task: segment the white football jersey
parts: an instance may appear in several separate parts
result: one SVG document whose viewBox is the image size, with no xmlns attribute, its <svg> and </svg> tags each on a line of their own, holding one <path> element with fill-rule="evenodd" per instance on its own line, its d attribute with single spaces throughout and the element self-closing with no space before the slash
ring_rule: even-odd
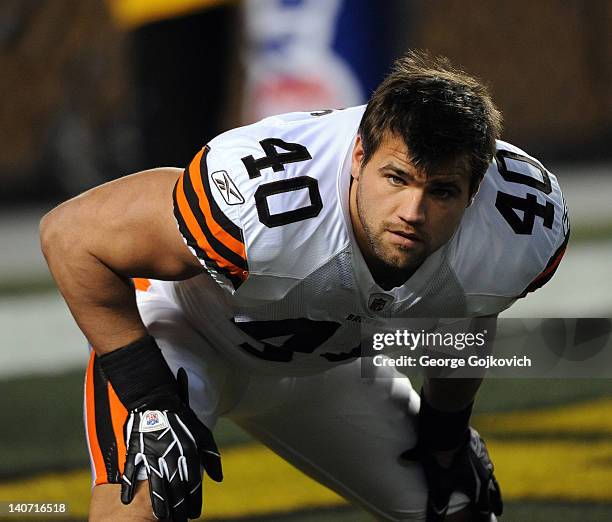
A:
<svg viewBox="0 0 612 522">
<path fill-rule="evenodd" d="M 264 372 L 295 374 L 319 371 L 359 357 L 359 324 L 393 317 L 465 317 L 495 315 L 550 279 L 562 257 L 569 234 L 567 210 L 557 180 L 538 161 L 512 145 L 499 141 L 497 154 L 453 238 L 428 258 L 404 285 L 385 291 L 375 283 L 354 239 L 348 208 L 351 154 L 365 105 L 342 110 L 280 115 L 220 135 L 199 152 L 179 180 L 174 192 L 175 214 L 181 235 L 209 273 L 183 282 L 153 282 L 152 291 L 162 292 L 178 304 L 193 325 L 225 355 Z"/>
</svg>

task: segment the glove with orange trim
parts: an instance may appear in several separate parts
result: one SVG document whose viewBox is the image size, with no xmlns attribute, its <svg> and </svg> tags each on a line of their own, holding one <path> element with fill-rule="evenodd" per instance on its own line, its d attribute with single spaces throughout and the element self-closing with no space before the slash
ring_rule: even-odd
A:
<svg viewBox="0 0 612 522">
<path fill-rule="evenodd" d="M 125 427 L 126 445 L 127 451 L 121 490 L 121 501 L 127 505 L 133 500 L 137 479 L 148 479 L 153 512 L 156 518 L 183 522 L 190 518 L 199 518 L 202 508 L 202 467 L 213 480 L 220 482 L 223 478 L 220 456 L 211 432 L 197 417 L 189 406 L 187 373 L 180 367 L 176 380 L 152 337 L 147 337 L 127 346 L 101 356 L 100 360 L 103 370 L 129 414 Z"/>
</svg>

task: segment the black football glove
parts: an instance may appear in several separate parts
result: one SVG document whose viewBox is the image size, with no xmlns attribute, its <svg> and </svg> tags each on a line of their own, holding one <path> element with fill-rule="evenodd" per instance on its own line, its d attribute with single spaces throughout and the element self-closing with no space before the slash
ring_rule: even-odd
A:
<svg viewBox="0 0 612 522">
<path fill-rule="evenodd" d="M 177 377 L 179 395 L 168 394 L 147 397 L 144 404 L 130 412 L 125 426 L 127 453 L 121 489 L 121 501 L 127 505 L 133 500 L 139 469 L 144 468 L 148 479 L 154 515 L 160 519 L 170 518 L 174 521 L 185 521 L 189 518 L 199 518 L 202 508 L 202 465 L 210 477 L 218 483 L 223 479 L 220 456 L 211 432 L 197 417 L 188 404 L 187 373 L 180 367 Z"/>
<path fill-rule="evenodd" d="M 431 451 L 420 443 L 414 448 L 403 453 L 400 457 L 406 460 L 419 461 L 423 467 L 428 488 L 428 494 L 426 522 L 438 522 L 443 521 L 449 507 L 450 496 L 455 491 L 462 492 L 468 496 L 474 509 L 475 519 L 482 522 L 490 522 L 491 514 L 502 515 L 503 505 L 500 489 L 493 472 L 494 468 L 484 441 L 476 430 L 470 428 L 470 434 L 464 445 L 456 452 L 450 467 L 441 467 Z"/>
</svg>

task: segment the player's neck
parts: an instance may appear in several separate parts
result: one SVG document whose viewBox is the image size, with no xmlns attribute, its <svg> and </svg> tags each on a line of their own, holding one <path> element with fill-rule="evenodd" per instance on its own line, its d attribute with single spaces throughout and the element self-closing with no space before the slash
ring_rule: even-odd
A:
<svg viewBox="0 0 612 522">
<path fill-rule="evenodd" d="M 404 284 L 413 275 L 416 270 L 407 271 L 405 270 L 400 271 L 384 263 L 382 263 L 375 258 L 368 259 L 364 254 L 364 259 L 372 277 L 378 286 L 380 286 L 384 291 L 389 291 Z"/>
</svg>

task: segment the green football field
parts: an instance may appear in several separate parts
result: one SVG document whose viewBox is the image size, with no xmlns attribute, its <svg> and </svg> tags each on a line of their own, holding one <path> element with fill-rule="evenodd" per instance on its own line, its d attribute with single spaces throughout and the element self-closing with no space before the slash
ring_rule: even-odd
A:
<svg viewBox="0 0 612 522">
<path fill-rule="evenodd" d="M 502 520 L 534 522 L 542 521 L 583 522 L 612 521 L 612 380 L 522 380 L 487 380 L 478 396 L 473 423 L 486 438 L 504 495 L 506 511 Z M 63 520 L 86 520 L 90 486 L 90 478 L 82 418 L 82 371 L 66 372 L 38 377 L 0 378 L 0 502 L 67 502 L 71 516 Z M 302 475 L 229 422 L 222 419 L 214 433 L 223 455 L 225 481 L 220 485 L 209 482 L 205 485 L 205 520 L 244 520 L 310 522 L 356 522 L 372 520 L 371 516 L 351 506 L 331 492 Z M 2 346 L 5 366 L 19 369 L 21 375 L 29 371 L 48 372 L 57 370 L 28 362 L 54 360 L 60 352 L 64 362 L 75 361 L 84 342 L 79 335 L 69 336 L 68 323 L 74 328 L 63 305 L 42 298 L 56 293 L 47 276 L 24 283 L 11 276 L 0 278 L 0 295 L 6 301 L 0 315 L 3 334 Z M 597 226 L 575 227 L 568 255 L 551 285 L 527 300 L 530 308 L 519 311 L 524 317 L 555 316 L 610 317 L 609 262 L 612 244 L 608 222 Z M 31 520 L 46 520 L 50 517 L 24 518 Z"/>
<path fill-rule="evenodd" d="M 479 395 L 474 424 L 486 437 L 506 500 L 505 521 L 608 521 L 612 518 L 612 380 L 492 380 L 485 383 Z M 81 417 L 82 376 L 79 371 L 53 376 L 23 378 L 0 381 L 0 409 L 3 421 L 0 433 L 0 501 L 41 502 L 66 502 L 69 507 L 71 520 L 86 520 L 89 489 L 89 473 Z M 223 485 L 208 482 L 205 489 L 207 520 L 246 520 L 307 522 L 328 521 L 366 521 L 372 518 L 298 472 L 227 421 L 221 421 L 215 433 L 223 454 L 225 478 Z"/>
</svg>

